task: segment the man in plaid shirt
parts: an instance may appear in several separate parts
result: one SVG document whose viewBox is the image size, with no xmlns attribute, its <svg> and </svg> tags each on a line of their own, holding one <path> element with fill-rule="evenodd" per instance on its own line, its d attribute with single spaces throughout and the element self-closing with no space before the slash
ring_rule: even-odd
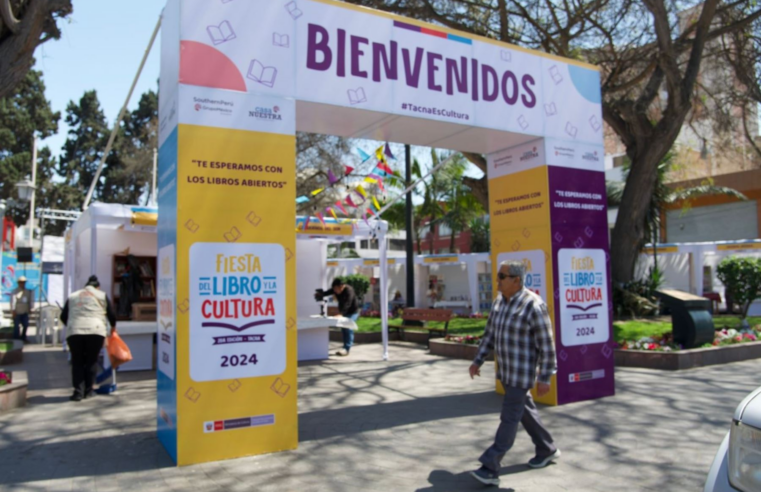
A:
<svg viewBox="0 0 761 492">
<path fill-rule="evenodd" d="M 501 295 L 494 301 L 477 355 L 469 369 L 471 378 L 480 375 L 480 367 L 490 352 L 494 350 L 497 367 L 497 376 L 504 386 L 505 392 L 499 426 L 494 443 L 478 458 L 483 466 L 470 474 L 484 484 L 498 485 L 501 460 L 514 443 L 519 422 L 525 427 L 536 448 L 536 456 L 527 463 L 533 468 L 544 467 L 560 456 L 560 450 L 556 447 L 550 434 L 542 423 L 530 392 L 536 383 L 538 395 L 542 396 L 550 390 L 551 377 L 557 370 L 553 332 L 547 306 L 539 296 L 523 287 L 526 266 L 520 261 L 507 261 L 500 264 L 498 275 L 498 289 Z"/>
</svg>

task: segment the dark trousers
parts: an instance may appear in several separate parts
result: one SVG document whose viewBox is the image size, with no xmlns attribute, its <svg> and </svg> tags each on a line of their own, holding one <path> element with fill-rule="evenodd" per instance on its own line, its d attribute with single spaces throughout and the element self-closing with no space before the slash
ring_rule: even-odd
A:
<svg viewBox="0 0 761 492">
<path fill-rule="evenodd" d="M 530 393 L 527 389 L 505 386 L 505 393 L 500 418 L 500 424 L 493 444 L 480 456 L 479 461 L 490 470 L 495 473 L 499 472 L 501 460 L 509 449 L 513 446 L 516 436 L 519 422 L 521 423 L 531 438 L 536 448 L 536 456 L 545 457 L 555 452 L 556 447 L 551 436 L 542 423 L 535 404 Z"/>
<path fill-rule="evenodd" d="M 20 314 L 16 315 L 13 319 L 13 338 L 16 339 L 27 340 L 27 332 L 29 324 L 29 313 L 25 314 Z M 23 327 L 23 331 L 21 331 L 20 327 Z"/>
<path fill-rule="evenodd" d="M 100 351 L 103 346 L 105 337 L 98 335 L 72 335 L 67 338 L 67 342 L 71 353 L 71 359 L 72 381 L 75 393 L 83 397 L 92 391 L 94 382 L 97 375 L 97 364 Z"/>
</svg>

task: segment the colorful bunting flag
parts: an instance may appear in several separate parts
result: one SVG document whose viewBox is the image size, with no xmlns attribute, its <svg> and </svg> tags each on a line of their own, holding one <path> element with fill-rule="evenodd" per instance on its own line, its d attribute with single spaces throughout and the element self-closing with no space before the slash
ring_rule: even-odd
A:
<svg viewBox="0 0 761 492">
<path fill-rule="evenodd" d="M 332 185 L 339 181 L 339 180 L 334 174 L 332 171 L 333 170 L 328 170 L 328 178 L 330 185 Z"/>
<path fill-rule="evenodd" d="M 383 184 L 383 180 L 379 178 L 377 181 L 377 184 L 380 190 L 385 193 L 385 190 Z"/>
<path fill-rule="evenodd" d="M 392 175 L 395 173 L 394 172 L 387 164 L 379 162 L 376 168 L 388 174 L 388 175 Z"/>
<path fill-rule="evenodd" d="M 382 144 L 377 150 L 376 148 L 375 154 L 378 161 L 382 161 L 385 162 L 384 147 Z"/>
<path fill-rule="evenodd" d="M 366 224 L 370 227 L 370 225 L 367 218 L 367 210 L 363 212 L 363 218 Z"/>
<path fill-rule="evenodd" d="M 333 209 L 332 207 L 327 207 L 326 210 L 329 211 L 336 221 L 338 221 L 339 220 L 337 215 Z"/>
<path fill-rule="evenodd" d="M 373 204 L 379 212 L 381 209 L 381 207 L 375 196 L 373 196 L 372 199 Z"/>
<path fill-rule="evenodd" d="M 324 188 L 322 188 L 312 191 L 311 195 L 314 196 L 318 195 L 319 194 L 324 191 Z"/>
<path fill-rule="evenodd" d="M 355 169 L 353 167 L 349 166 L 345 166 L 346 172 L 345 170 L 345 175 L 349 176 L 348 175 Z"/>
<path fill-rule="evenodd" d="M 373 175 L 372 174 L 365 178 L 364 182 L 369 183 L 376 183 L 376 179 L 372 176 L 375 176 Z"/>
<path fill-rule="evenodd" d="M 356 187 L 356 191 L 360 194 L 362 198 L 366 199 L 367 197 L 367 193 L 364 189 L 362 185 L 361 184 Z"/>
<path fill-rule="evenodd" d="M 303 230 L 306 231 L 308 227 L 310 219 L 310 217 L 308 216 L 306 216 L 305 219 Z"/>
<path fill-rule="evenodd" d="M 306 196 L 301 196 L 297 198 L 296 199 L 296 203 L 299 204 L 304 203 L 309 201 L 309 198 Z"/>
<path fill-rule="evenodd" d="M 323 215 L 319 212 L 317 212 L 316 215 L 318 219 L 321 223 L 324 229 L 325 226 L 326 227 Z"/>
<path fill-rule="evenodd" d="M 354 208 L 358 208 L 357 205 L 355 205 L 351 198 L 350 194 L 349 196 L 346 197 L 345 202 L 350 206 Z"/>
<path fill-rule="evenodd" d="M 341 201 L 337 201 L 335 205 L 342 211 L 344 215 L 348 215 L 348 213 L 341 203 Z"/>
<path fill-rule="evenodd" d="M 395 156 L 392 153 L 390 147 L 388 143 L 386 143 L 384 152 L 386 156 L 392 159 L 396 160 Z"/>
<path fill-rule="evenodd" d="M 358 147 L 357 150 L 361 158 L 363 163 L 369 159 L 370 159 L 371 156 Z"/>
</svg>

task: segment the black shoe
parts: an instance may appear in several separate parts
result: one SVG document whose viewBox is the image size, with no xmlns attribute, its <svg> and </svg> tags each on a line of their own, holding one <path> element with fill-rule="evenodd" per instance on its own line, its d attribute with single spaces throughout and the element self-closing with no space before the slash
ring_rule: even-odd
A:
<svg viewBox="0 0 761 492">
<path fill-rule="evenodd" d="M 480 482 L 485 485 L 499 485 L 500 481 L 498 473 L 494 473 L 484 466 L 483 466 L 477 470 L 469 472 L 471 476 Z"/>
<path fill-rule="evenodd" d="M 536 456 L 528 461 L 528 466 L 535 469 L 540 468 L 546 467 L 550 463 L 558 459 L 561 455 L 561 451 L 557 448 L 553 453 L 547 456 L 543 457 Z"/>
<path fill-rule="evenodd" d="M 91 398 L 96 396 L 96 392 L 92 390 L 91 390 L 87 392 L 86 393 L 84 396 L 85 399 Z"/>
<path fill-rule="evenodd" d="M 74 393 L 69 399 L 71 401 L 73 401 L 78 402 L 83 400 L 83 396 L 82 395 L 78 393 Z"/>
</svg>

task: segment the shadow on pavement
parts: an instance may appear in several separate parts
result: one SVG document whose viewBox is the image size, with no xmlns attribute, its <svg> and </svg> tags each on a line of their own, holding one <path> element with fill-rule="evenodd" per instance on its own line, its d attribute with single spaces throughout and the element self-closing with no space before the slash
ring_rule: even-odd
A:
<svg viewBox="0 0 761 492">
<path fill-rule="evenodd" d="M 455 474 L 449 471 L 443 470 L 433 470 L 427 479 L 432 486 L 418 489 L 417 488 L 416 492 L 472 491 L 477 491 L 484 490 L 495 491 L 514 492 L 514 488 L 506 488 L 501 485 L 499 487 L 485 486 L 470 476 L 469 471 L 462 472 Z"/>
</svg>

